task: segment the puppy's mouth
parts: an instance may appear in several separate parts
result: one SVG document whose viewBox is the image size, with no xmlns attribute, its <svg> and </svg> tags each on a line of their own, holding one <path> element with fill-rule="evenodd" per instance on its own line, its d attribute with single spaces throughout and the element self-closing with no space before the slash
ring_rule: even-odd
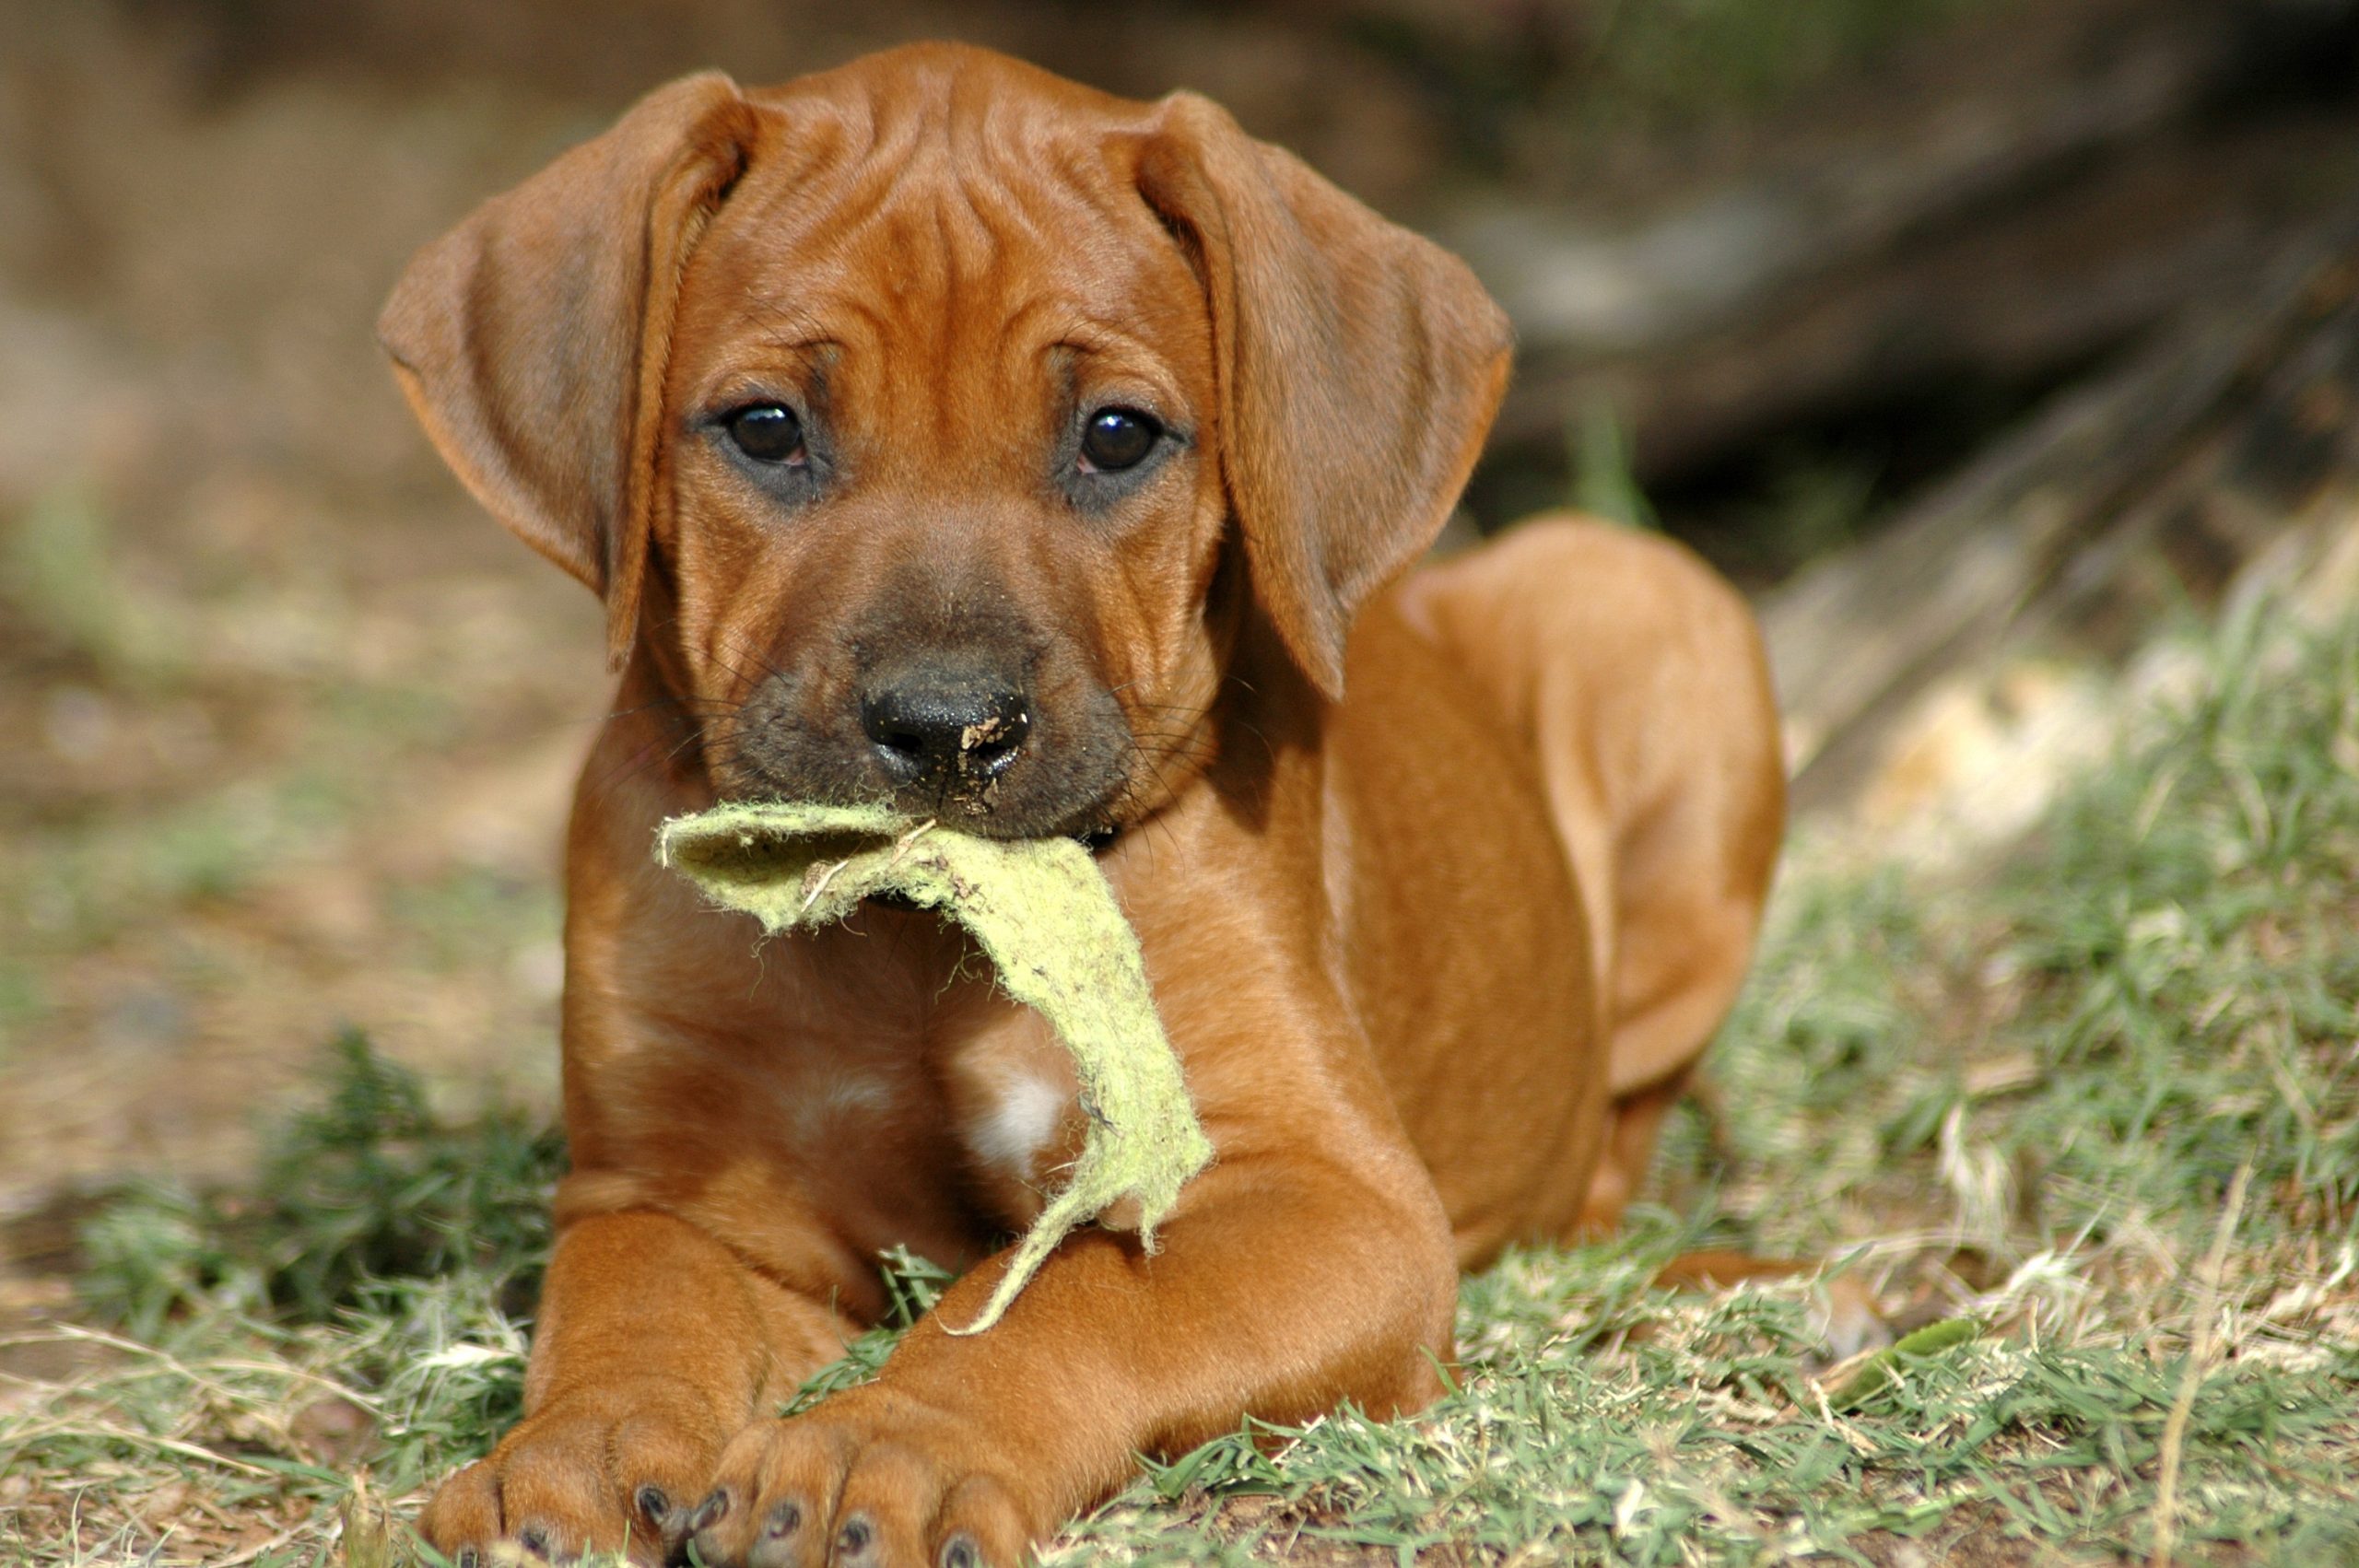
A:
<svg viewBox="0 0 2359 1568">
<path fill-rule="evenodd" d="M 881 804 L 903 815 L 993 839 L 1076 838 L 1095 848 L 1112 840 L 1122 822 L 1133 751 L 1127 723 L 1103 729 L 1053 720 L 1032 720 L 1020 745 L 1002 745 L 987 731 L 961 750 L 954 740 L 933 759 L 914 756 L 912 746 L 873 741 L 865 730 L 830 732 L 775 712 L 763 712 L 759 698 L 747 705 L 715 761 L 715 781 L 725 800 L 786 800 L 843 805 Z"/>
<path fill-rule="evenodd" d="M 1113 696 L 1087 680 L 1037 681 L 1007 661 L 968 654 L 840 674 L 788 663 L 745 695 L 713 760 L 715 781 L 730 798 L 885 805 L 899 814 L 983 837 L 1010 839 L 1104 836 L 1121 821 L 1136 749 L 1127 717 Z"/>
<path fill-rule="evenodd" d="M 1101 854 L 1112 847 L 1125 830 L 1121 825 L 1109 824 L 1095 829 L 1063 835 L 1081 844 L 1094 855 Z M 862 900 L 863 904 L 901 913 L 920 913 L 921 907 L 907 895 L 897 890 L 869 895 Z"/>
</svg>

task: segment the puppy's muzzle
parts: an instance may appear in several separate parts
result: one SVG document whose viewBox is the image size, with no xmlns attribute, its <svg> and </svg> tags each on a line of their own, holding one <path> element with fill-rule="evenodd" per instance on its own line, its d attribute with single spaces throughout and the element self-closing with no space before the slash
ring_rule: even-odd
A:
<svg viewBox="0 0 2359 1568">
<path fill-rule="evenodd" d="M 896 788 L 962 788 L 984 784 L 1014 764 L 1031 730 L 1028 697 L 1017 682 L 985 671 L 937 668 L 905 672 L 873 683 L 862 701 L 861 719 L 879 769 Z"/>
</svg>

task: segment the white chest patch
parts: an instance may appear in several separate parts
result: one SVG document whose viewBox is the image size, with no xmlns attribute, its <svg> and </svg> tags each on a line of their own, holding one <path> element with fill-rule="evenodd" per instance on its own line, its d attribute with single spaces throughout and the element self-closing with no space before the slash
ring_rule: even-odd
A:
<svg viewBox="0 0 2359 1568">
<path fill-rule="evenodd" d="M 967 1129 L 968 1144 L 980 1159 L 1027 1181 L 1034 1179 L 1036 1156 L 1053 1136 L 1071 1101 L 1070 1090 L 1061 1082 L 1027 1072 L 1013 1075 L 999 1090 L 985 1110 Z"/>
</svg>

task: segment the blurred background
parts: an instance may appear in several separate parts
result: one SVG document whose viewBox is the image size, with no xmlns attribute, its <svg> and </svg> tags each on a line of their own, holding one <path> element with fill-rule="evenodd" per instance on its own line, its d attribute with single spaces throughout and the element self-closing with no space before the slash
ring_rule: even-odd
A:
<svg viewBox="0 0 2359 1568">
<path fill-rule="evenodd" d="M 1377 206 L 1467 254 L 1517 321 L 1518 380 L 1455 537 L 1570 500 L 1691 540 L 1758 598 L 1775 641 L 1802 808 L 1955 849 L 2020 821 L 2059 757 L 2089 742 L 2151 630 L 2270 575 L 2344 592 L 2359 324 L 2359 6 L 2345 0 L 1144 0 L 1120 6 L 990 0 L 0 0 L 0 1323 L 60 1307 L 76 1216 L 128 1169 L 212 1181 L 247 1169 L 255 1126 L 299 1085 L 323 1041 L 353 1025 L 459 1106 L 488 1094 L 553 1107 L 557 842 L 571 776 L 607 697 L 594 604 L 468 503 L 404 412 L 370 335 L 375 310 L 409 252 L 673 74 L 713 64 L 761 84 L 917 36 L 960 36 L 1126 95 L 1198 88 Z"/>
</svg>

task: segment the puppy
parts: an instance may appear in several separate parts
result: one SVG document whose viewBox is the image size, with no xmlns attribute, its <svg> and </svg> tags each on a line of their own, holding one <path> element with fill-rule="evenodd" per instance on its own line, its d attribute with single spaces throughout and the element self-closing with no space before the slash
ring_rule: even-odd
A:
<svg viewBox="0 0 2359 1568">
<path fill-rule="evenodd" d="M 1561 517 L 1403 579 L 1452 508 L 1504 387 L 1508 329 L 1471 273 L 1189 94 L 1125 102 L 973 48 L 907 47 L 758 93 L 710 74 L 675 82 L 418 255 L 380 323 L 404 391 L 440 451 L 487 510 L 603 597 L 620 696 L 581 777 L 568 838 L 563 1107 L 571 1151 L 520 1424 L 430 1502 L 422 1533 L 461 1561 L 504 1542 L 554 1559 L 597 1548 L 728 1564 L 1005 1564 L 1131 1473 L 1137 1453 L 1180 1451 L 1256 1416 L 1299 1422 L 1347 1399 L 1380 1415 L 1425 1406 L 1449 1355 L 1457 1275 L 1513 1241 L 1577 1237 L 1614 1224 L 1668 1106 L 1739 986 L 1775 855 L 1783 808 L 1774 720 L 1757 633 L 1734 592 L 1669 543 Z M 1068 1060 L 1039 1019 L 1001 997 L 958 932 L 927 914 L 873 904 L 839 929 L 764 946 L 650 859 L 657 824 L 727 798 L 881 801 L 982 835 L 1086 838 L 1137 930 L 1160 1010 L 1218 1159 L 1187 1188 L 1152 1257 L 1115 1223 L 1077 1232 L 986 1334 L 912 1328 L 877 1380 L 781 1422 L 779 1404 L 885 1308 L 877 1256 L 898 1245 L 964 1271 L 941 1310 L 970 1319 L 1086 1126 Z"/>
</svg>

